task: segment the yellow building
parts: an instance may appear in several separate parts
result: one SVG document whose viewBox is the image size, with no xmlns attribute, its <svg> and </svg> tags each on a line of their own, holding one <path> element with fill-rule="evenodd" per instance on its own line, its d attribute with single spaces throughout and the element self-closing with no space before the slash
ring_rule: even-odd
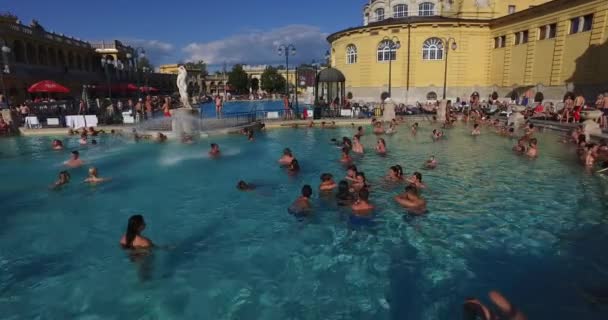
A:
<svg viewBox="0 0 608 320">
<path fill-rule="evenodd" d="M 567 90 L 579 90 L 589 96 L 608 89 L 608 60 L 599 57 L 608 57 L 608 1 L 603 0 L 376 0 L 367 2 L 363 11 L 363 26 L 339 31 L 327 37 L 331 47 L 331 64 L 346 76 L 346 92 L 352 92 L 355 100 L 377 101 L 382 92 L 388 92 L 390 81 L 393 100 L 409 103 L 442 97 L 446 82 L 448 99 L 466 98 L 475 90 L 484 98 L 496 90 L 502 98 L 529 91 L 542 91 L 547 98 L 560 99 Z"/>
</svg>

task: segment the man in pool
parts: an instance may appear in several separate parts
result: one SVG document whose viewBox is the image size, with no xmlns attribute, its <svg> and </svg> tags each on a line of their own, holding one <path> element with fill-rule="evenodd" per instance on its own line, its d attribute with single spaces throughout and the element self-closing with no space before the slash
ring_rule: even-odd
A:
<svg viewBox="0 0 608 320">
<path fill-rule="evenodd" d="M 351 206 L 353 212 L 356 216 L 360 216 L 367 217 L 375 207 L 369 202 L 369 192 L 367 188 L 362 188 L 358 193 L 358 198 L 356 202 Z"/>
<path fill-rule="evenodd" d="M 76 168 L 81 166 L 85 164 L 84 163 L 83 160 L 80 159 L 78 151 L 72 151 L 72 155 L 70 159 L 64 163 L 67 166 L 71 168 Z"/>
<path fill-rule="evenodd" d="M 59 174 L 58 180 L 51 186 L 51 188 L 56 189 L 60 187 L 69 183 L 70 179 L 70 175 L 68 171 L 61 171 Z"/>
<path fill-rule="evenodd" d="M 292 152 L 289 148 L 285 148 L 283 151 L 283 155 L 282 156 L 278 161 L 280 165 L 285 166 L 289 165 L 295 158 L 294 157 Z"/>
<path fill-rule="evenodd" d="M 418 195 L 418 191 L 414 185 L 408 185 L 405 189 L 405 194 L 397 195 L 394 199 L 397 203 L 406 208 L 410 212 L 417 215 L 423 214 L 426 210 L 426 201 Z"/>
<path fill-rule="evenodd" d="M 98 176 L 98 172 L 97 168 L 93 167 L 90 167 L 88 171 L 88 177 L 83 181 L 86 183 L 95 184 L 104 182 L 109 180 L 110 179 L 104 178 L 102 178 Z"/>
<path fill-rule="evenodd" d="M 438 163 L 435 157 L 436 156 L 432 156 L 426 161 L 425 166 L 428 169 L 434 169 L 436 168 Z"/>
<path fill-rule="evenodd" d="M 496 307 L 499 312 L 495 312 L 486 306 L 477 299 L 473 298 L 467 298 L 464 303 L 463 308 L 463 320 L 525 320 L 527 319 L 526 315 L 515 307 L 510 301 L 497 291 L 491 291 L 489 294 L 489 298 Z"/>
<path fill-rule="evenodd" d="M 422 174 L 419 172 L 414 172 L 412 176 L 406 180 L 408 181 L 407 182 L 414 186 L 417 189 L 421 189 L 426 188 L 426 186 L 422 181 Z"/>
<path fill-rule="evenodd" d="M 323 192 L 329 192 L 334 190 L 337 186 L 337 185 L 333 179 L 333 175 L 329 173 L 323 173 L 320 178 L 321 179 L 321 183 L 319 187 L 319 190 Z"/>
<path fill-rule="evenodd" d="M 417 122 L 413 124 L 411 128 L 411 132 L 413 136 L 414 134 L 414 137 L 417 133 L 418 126 L 419 126 Z"/>
<path fill-rule="evenodd" d="M 297 174 L 300 170 L 300 168 L 298 160 L 294 158 L 288 166 L 287 168 L 288 174 L 293 175 Z"/>
<path fill-rule="evenodd" d="M 63 150 L 64 147 L 62 142 L 63 141 L 55 139 L 57 140 L 53 140 L 52 145 L 52 149 L 55 150 Z"/>
<path fill-rule="evenodd" d="M 472 133 L 471 131 L 471 135 L 475 136 L 479 136 L 481 133 L 480 129 L 480 125 L 476 123 L 475 125 L 474 123 L 474 127 Z"/>
<path fill-rule="evenodd" d="M 240 180 L 237 185 L 237 189 L 240 191 L 251 191 L 255 190 L 255 185 L 244 182 L 246 181 Z"/>
<path fill-rule="evenodd" d="M 296 199 L 292 205 L 288 208 L 288 212 L 294 215 L 299 216 L 306 215 L 310 214 L 312 210 L 312 206 L 310 202 L 310 199 L 312 195 L 312 189 L 310 185 L 304 185 L 301 190 L 301 196 Z"/>
<path fill-rule="evenodd" d="M 354 165 L 349 165 L 347 169 L 347 174 L 345 178 L 346 181 L 351 183 L 356 181 L 356 177 L 358 172 L 357 167 Z"/>
<path fill-rule="evenodd" d="M 526 155 L 531 158 L 535 158 L 538 157 L 537 140 L 536 138 L 532 138 L 531 140 L 530 138 L 528 150 L 526 151 Z"/>
<path fill-rule="evenodd" d="M 343 147 L 342 149 L 342 153 L 340 161 L 341 162 L 345 164 L 348 164 L 352 162 L 352 159 L 349 154 L 350 153 L 350 149 L 346 147 Z"/>
<path fill-rule="evenodd" d="M 348 182 L 344 180 L 343 180 L 339 182 L 338 187 L 338 191 L 336 195 L 336 199 L 338 206 L 347 206 L 351 205 L 354 200 L 354 195 L 350 192 Z"/>
<path fill-rule="evenodd" d="M 210 146 L 211 148 L 209 152 L 208 151 L 209 156 L 214 157 L 219 157 L 221 152 L 220 151 L 219 145 L 215 143 L 212 143 Z"/>
<path fill-rule="evenodd" d="M 522 155 L 526 152 L 525 139 L 521 138 L 520 138 L 517 143 L 512 149 L 515 153 Z"/>
</svg>

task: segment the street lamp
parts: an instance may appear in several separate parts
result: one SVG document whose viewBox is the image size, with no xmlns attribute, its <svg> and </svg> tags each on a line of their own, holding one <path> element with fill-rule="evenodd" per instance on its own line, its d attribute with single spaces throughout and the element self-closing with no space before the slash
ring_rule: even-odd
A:
<svg viewBox="0 0 608 320">
<path fill-rule="evenodd" d="M 388 83 L 388 93 L 389 97 L 391 97 L 392 89 L 392 68 L 393 52 L 395 52 L 395 60 L 396 58 L 396 51 L 401 47 L 399 39 L 395 36 L 394 35 L 391 39 L 387 36 L 385 36 L 382 40 L 387 43 L 389 50 L 389 62 Z"/>
<path fill-rule="evenodd" d="M 443 43 L 444 43 L 445 53 L 445 67 L 444 74 L 443 95 L 443 100 L 446 100 L 447 84 L 448 64 L 448 60 L 450 49 L 450 48 L 455 51 L 457 48 L 457 44 L 455 39 L 451 37 L 446 39 L 442 39 Z M 451 46 L 450 44 L 451 41 Z"/>
<path fill-rule="evenodd" d="M 134 62 L 134 66 L 135 68 L 138 91 L 138 102 L 141 97 L 141 91 L 139 90 L 140 84 L 139 66 L 141 63 L 141 59 L 145 58 L 146 53 L 143 47 L 137 47 L 135 50 Z"/>
<path fill-rule="evenodd" d="M 1 48 L 2 53 L 3 65 L 2 69 L 0 73 L 0 80 L 2 87 L 2 92 L 5 102 L 6 100 L 6 104 L 7 108 L 9 104 L 8 96 L 6 95 L 6 91 L 4 81 L 4 74 L 9 74 L 10 72 L 8 61 L 8 54 L 10 54 L 11 50 L 6 44 L 4 40 L 0 40 Z"/>
<path fill-rule="evenodd" d="M 113 60 L 108 58 L 102 57 L 101 60 L 101 64 L 104 69 L 105 74 L 106 76 L 108 91 L 108 93 L 110 101 L 111 101 L 112 97 L 111 92 L 111 82 L 109 70 L 109 65 L 114 64 Z"/>
<path fill-rule="evenodd" d="M 280 45 L 277 50 L 278 55 L 281 56 L 285 56 L 286 60 L 286 95 L 289 96 L 289 56 L 295 56 L 296 54 L 296 49 L 294 45 L 293 44 L 289 44 L 287 45 Z"/>
</svg>

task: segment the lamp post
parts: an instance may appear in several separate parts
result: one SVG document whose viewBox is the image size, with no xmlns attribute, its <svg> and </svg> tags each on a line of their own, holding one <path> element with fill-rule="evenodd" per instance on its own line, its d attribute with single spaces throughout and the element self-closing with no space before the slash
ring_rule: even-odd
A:
<svg viewBox="0 0 608 320">
<path fill-rule="evenodd" d="M 137 89 L 138 95 L 138 103 L 141 96 L 141 92 L 139 89 L 140 85 L 140 81 L 139 66 L 141 63 L 141 59 L 145 58 L 145 51 L 142 47 L 138 47 L 135 49 L 134 64 L 134 68 L 136 75 L 137 86 L 138 90 Z"/>
<path fill-rule="evenodd" d="M 447 86 L 448 63 L 449 51 L 450 53 L 450 48 L 455 51 L 457 48 L 457 44 L 455 39 L 451 37 L 450 37 L 446 39 L 442 39 L 444 43 L 445 53 L 445 64 L 443 90 L 443 100 L 446 100 Z"/>
<path fill-rule="evenodd" d="M 147 94 L 148 95 L 150 91 L 149 90 L 148 81 L 149 77 L 148 75 L 151 71 L 151 69 L 149 67 L 145 66 L 143 68 L 142 66 L 142 71 L 144 78 L 144 87 Z"/>
<path fill-rule="evenodd" d="M 280 45 L 277 50 L 278 55 L 281 56 L 285 56 L 286 60 L 286 94 L 289 98 L 289 56 L 295 56 L 296 52 L 296 48 L 293 44 L 290 44 L 286 45 Z"/>
<path fill-rule="evenodd" d="M 7 108 L 9 105 L 9 100 L 7 95 L 6 94 L 6 90 L 4 80 L 4 74 L 9 74 L 10 72 L 8 61 L 8 55 L 11 51 L 11 49 L 5 44 L 4 40 L 0 40 L 2 55 L 2 59 L 3 64 L 2 69 L 0 73 L 0 80 L 2 87 L 2 92 Z"/>
<path fill-rule="evenodd" d="M 385 36 L 382 40 L 387 42 L 389 49 L 389 61 L 388 82 L 388 91 L 389 97 L 391 97 L 392 89 L 392 69 L 393 51 L 395 51 L 395 60 L 396 58 L 396 51 L 401 47 L 399 39 L 395 36 L 391 38 L 387 36 Z"/>
<path fill-rule="evenodd" d="M 101 60 L 101 64 L 104 69 L 104 72 L 106 76 L 106 80 L 108 89 L 108 93 L 110 101 L 111 101 L 112 97 L 111 88 L 111 82 L 109 70 L 109 65 L 112 64 L 113 64 L 113 60 L 102 57 Z"/>
<path fill-rule="evenodd" d="M 120 75 L 121 71 L 123 71 L 125 67 L 123 62 L 120 60 L 116 60 L 114 63 L 114 64 L 116 71 L 116 76 L 117 80 L 120 80 Z"/>
</svg>

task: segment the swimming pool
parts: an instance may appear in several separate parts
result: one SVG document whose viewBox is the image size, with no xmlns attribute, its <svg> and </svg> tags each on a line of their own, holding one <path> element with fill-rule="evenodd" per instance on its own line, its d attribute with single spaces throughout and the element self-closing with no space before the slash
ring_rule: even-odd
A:
<svg viewBox="0 0 608 320">
<path fill-rule="evenodd" d="M 246 113 L 258 111 L 283 111 L 284 109 L 283 101 L 271 100 L 255 100 L 253 101 L 233 101 L 224 103 L 223 110 L 222 109 L 223 115 L 228 117 L 235 114 L 242 113 Z M 205 118 L 212 118 L 216 117 L 215 108 L 215 103 L 207 103 L 201 105 L 203 110 L 201 116 Z M 302 103 L 299 103 L 299 110 L 302 110 L 306 105 Z"/>
<path fill-rule="evenodd" d="M 64 140 L 70 148 L 60 153 L 47 150 L 52 138 L 13 138 L 0 140 L 0 271 L 0 319 L 460 319 L 462 299 L 469 296 L 485 297 L 489 290 L 498 288 L 533 319 L 607 319 L 607 308 L 591 306 L 583 297 L 587 291 L 608 291 L 608 259 L 603 248 L 608 244 L 606 221 L 607 181 L 587 174 L 576 163 L 574 151 L 556 143 L 555 135 L 539 134 L 541 157 L 534 161 L 515 156 L 510 151 L 513 141 L 487 133 L 474 139 L 462 125 L 448 131 L 446 141 L 430 142 L 430 124 L 423 124 L 418 136 L 412 137 L 404 125 L 395 136 L 385 137 L 390 153 L 384 158 L 371 153 L 376 137 L 369 135 L 362 138 L 367 154 L 355 161 L 372 182 L 371 201 L 377 206 L 373 226 L 350 225 L 347 211 L 336 207 L 333 200 L 314 194 L 315 218 L 299 222 L 285 211 L 305 183 L 317 188 L 321 172 L 330 172 L 339 179 L 345 175 L 336 147 L 329 143 L 330 139 L 352 134 L 353 129 L 281 129 L 258 134 L 254 143 L 247 143 L 243 136 L 212 137 L 194 145 L 133 143 L 112 137 L 101 137 L 99 146 L 80 148 L 75 138 Z M 423 171 L 429 215 L 411 218 L 391 200 L 403 187 L 384 184 L 381 179 L 390 165 L 401 164 L 410 175 L 433 153 L 440 163 L 435 171 Z M 130 214 L 143 213 L 147 223 L 146 236 L 170 249 L 157 250 L 143 261 L 132 262 L 118 244 Z M 93 187 L 79 183 L 85 178 L 86 168 L 72 170 L 72 183 L 59 191 L 48 191 L 72 149 L 80 149 L 83 160 L 98 167 L 102 176 L 114 178 L 110 182 Z M 302 173 L 291 178 L 275 163 L 284 147 L 290 147 L 302 164 Z M 234 187 L 239 178 L 261 186 L 255 193 L 239 193 Z M 209 142 L 219 143 L 224 154 L 220 161 L 205 157 Z"/>
</svg>

